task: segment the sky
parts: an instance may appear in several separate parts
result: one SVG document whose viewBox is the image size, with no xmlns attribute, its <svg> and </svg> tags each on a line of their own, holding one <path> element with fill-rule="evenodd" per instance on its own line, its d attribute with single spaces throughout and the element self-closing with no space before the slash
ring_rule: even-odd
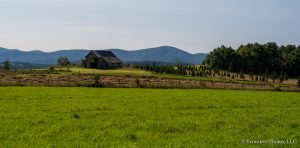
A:
<svg viewBox="0 0 300 148">
<path fill-rule="evenodd" d="M 261 43 L 270 42 L 277 42 L 279 45 L 284 44 L 293 44 L 300 45 L 300 0 L 0 0 L 0 47 L 15 49 L 19 49 L 27 51 L 33 50 L 52 51 L 66 49 L 103 49 L 118 48 L 128 50 L 133 50 L 167 45 L 176 47 L 192 53 L 206 53 L 221 45 L 231 46 L 236 48 L 241 44 L 257 42 Z"/>
</svg>

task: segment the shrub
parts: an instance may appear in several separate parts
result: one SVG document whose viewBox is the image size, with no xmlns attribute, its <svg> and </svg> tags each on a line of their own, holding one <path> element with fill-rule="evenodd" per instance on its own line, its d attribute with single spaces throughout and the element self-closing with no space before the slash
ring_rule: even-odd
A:
<svg viewBox="0 0 300 148">
<path fill-rule="evenodd" d="M 282 91 L 282 88 L 281 90 L 280 85 L 273 85 L 273 91 Z"/>
<path fill-rule="evenodd" d="M 48 66 L 48 71 L 51 72 L 53 72 L 55 70 L 54 66 L 50 66 L 49 68 Z"/>
<path fill-rule="evenodd" d="M 95 74 L 97 75 L 94 75 L 94 82 L 95 84 L 99 84 L 100 82 L 99 81 L 101 80 L 101 76 L 99 74 Z"/>
</svg>

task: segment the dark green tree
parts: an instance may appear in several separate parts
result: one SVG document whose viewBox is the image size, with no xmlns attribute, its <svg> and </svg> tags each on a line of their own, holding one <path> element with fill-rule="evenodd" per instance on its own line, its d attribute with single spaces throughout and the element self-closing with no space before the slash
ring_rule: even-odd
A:
<svg viewBox="0 0 300 148">
<path fill-rule="evenodd" d="M 233 72 L 234 71 L 233 62 L 234 61 L 231 61 L 228 68 L 228 71 Z"/>
<path fill-rule="evenodd" d="M 279 82 L 282 83 L 283 83 L 284 79 L 284 74 L 282 70 L 279 77 Z"/>
<path fill-rule="evenodd" d="M 241 79 L 244 79 L 245 78 L 243 69 L 242 67 L 239 74 Z"/>
<path fill-rule="evenodd" d="M 269 69 L 267 68 L 266 67 L 264 75 L 266 79 L 269 77 Z"/>
<path fill-rule="evenodd" d="M 4 66 L 4 70 L 10 70 L 10 64 L 9 60 L 7 60 L 3 62 Z"/>
<path fill-rule="evenodd" d="M 217 48 L 210 52 L 206 59 L 204 63 L 213 69 L 227 70 L 237 72 L 243 67 L 244 72 L 247 73 L 260 74 L 264 73 L 265 80 L 267 81 L 269 77 L 269 72 L 278 71 L 276 72 L 282 71 L 286 72 L 290 76 L 296 76 L 300 75 L 300 46 L 296 47 L 295 45 L 287 45 L 278 47 L 276 43 L 272 42 L 268 42 L 270 43 L 262 44 L 256 43 L 252 44 L 250 43 L 245 45 L 241 45 L 237 50 L 233 50 L 232 48 L 223 46 Z"/>
<path fill-rule="evenodd" d="M 276 71 L 273 71 L 270 76 L 270 77 L 273 81 L 273 84 L 275 82 L 278 76 Z"/>
<path fill-rule="evenodd" d="M 209 65 L 210 67 L 210 68 L 214 69 L 227 70 L 229 69 L 229 66 L 232 61 L 234 61 L 236 54 L 234 50 L 230 47 L 225 47 L 224 45 L 215 49 L 211 52 L 210 52 L 205 61 L 205 63 Z"/>
<path fill-rule="evenodd" d="M 285 72 L 284 75 L 284 80 L 287 81 L 288 79 L 287 72 Z"/>
</svg>

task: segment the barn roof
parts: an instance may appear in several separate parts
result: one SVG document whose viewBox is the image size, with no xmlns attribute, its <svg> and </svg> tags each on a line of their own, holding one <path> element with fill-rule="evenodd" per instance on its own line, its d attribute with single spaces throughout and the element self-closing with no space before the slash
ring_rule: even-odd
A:
<svg viewBox="0 0 300 148">
<path fill-rule="evenodd" d="M 121 63 L 121 60 L 116 57 L 103 57 L 103 59 L 110 63 Z"/>
<path fill-rule="evenodd" d="M 103 59 L 109 63 L 121 63 L 121 60 L 118 58 L 116 56 L 112 51 L 102 50 L 94 50 L 90 52 L 86 57 L 87 59 L 88 57 L 91 53 L 94 53 L 98 58 L 102 57 Z"/>
<path fill-rule="evenodd" d="M 117 57 L 112 53 L 114 52 L 103 50 L 93 50 L 95 51 L 91 51 L 93 52 L 99 57 Z"/>
</svg>

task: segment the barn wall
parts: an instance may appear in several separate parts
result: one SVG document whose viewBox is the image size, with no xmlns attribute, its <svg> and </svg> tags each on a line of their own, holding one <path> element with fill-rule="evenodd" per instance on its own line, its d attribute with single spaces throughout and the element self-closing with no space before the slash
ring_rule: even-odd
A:
<svg viewBox="0 0 300 148">
<path fill-rule="evenodd" d="M 103 58 L 99 58 L 98 63 L 98 68 L 101 69 L 106 69 L 106 65 L 107 63 Z"/>
<path fill-rule="evenodd" d="M 87 56 L 86 58 L 85 65 L 86 68 L 92 68 L 91 64 L 94 63 L 95 63 L 94 58 L 98 58 L 97 57 L 94 53 L 90 52 Z"/>
</svg>

